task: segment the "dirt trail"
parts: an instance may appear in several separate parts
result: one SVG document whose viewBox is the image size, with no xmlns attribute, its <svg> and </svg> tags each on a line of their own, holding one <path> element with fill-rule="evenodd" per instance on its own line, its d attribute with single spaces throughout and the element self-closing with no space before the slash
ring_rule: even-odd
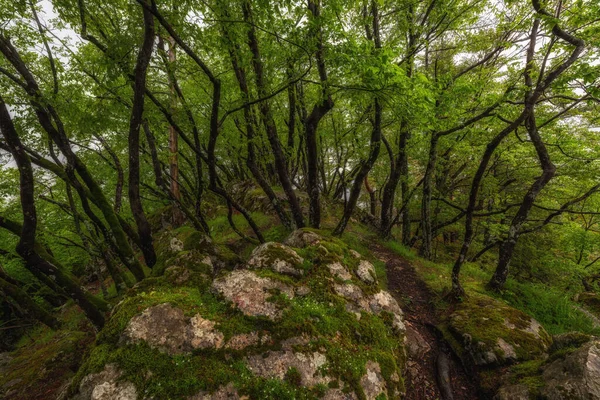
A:
<svg viewBox="0 0 600 400">
<path fill-rule="evenodd" d="M 406 400 L 421 400 L 452 399 L 452 397 L 444 396 L 437 382 L 439 376 L 438 367 L 441 361 L 449 369 L 441 373 L 447 372 L 454 400 L 473 400 L 478 399 L 475 386 L 468 378 L 461 364 L 448 348 L 445 342 L 436 336 L 434 327 L 439 322 L 431 301 L 433 297 L 423 281 L 418 277 L 414 268 L 410 263 L 388 249 L 378 244 L 371 244 L 371 249 L 377 257 L 386 263 L 389 290 L 399 302 L 404 312 L 405 321 L 407 328 L 407 353 Z M 450 361 L 444 363 L 444 358 Z"/>
</svg>

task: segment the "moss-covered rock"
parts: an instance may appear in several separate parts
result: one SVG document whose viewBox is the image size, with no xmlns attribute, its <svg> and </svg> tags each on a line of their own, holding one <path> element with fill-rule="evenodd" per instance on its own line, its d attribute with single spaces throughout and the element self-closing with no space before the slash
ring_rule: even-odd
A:
<svg viewBox="0 0 600 400">
<path fill-rule="evenodd" d="M 578 301 L 581 303 L 589 310 L 597 316 L 600 317 L 600 294 L 589 292 L 585 292 L 587 293 L 582 293 L 578 295 Z"/>
<path fill-rule="evenodd" d="M 460 304 L 448 318 L 447 327 L 452 337 L 451 343 L 459 355 L 469 364 L 477 366 L 503 365 L 540 358 L 547 352 L 551 344 L 551 338 L 542 326 L 534 319 L 520 311 L 513 308 L 498 300 L 479 294 L 474 294 L 467 300 Z"/>
<path fill-rule="evenodd" d="M 261 399 L 365 399 L 400 398 L 404 390 L 402 378 L 405 359 L 402 311 L 395 300 L 375 283 L 367 285 L 355 275 L 358 261 L 342 241 L 326 238 L 304 248 L 300 256 L 290 247 L 277 245 L 277 249 L 299 261 L 304 274 L 291 277 L 265 263 L 251 269 L 220 270 L 211 271 L 200 257 L 205 254 L 201 249 L 190 247 L 179 234 L 175 236 L 184 246 L 169 256 L 166 274 L 140 282 L 115 309 L 71 385 L 71 395 L 80 400 L 92 398 L 86 394 L 95 390 L 115 393 L 121 389 L 130 394 L 134 387 L 137 398 L 202 399 L 238 398 Z M 327 266 L 334 260 L 347 272 L 348 281 L 342 282 Z M 358 297 L 354 298 L 340 294 L 335 285 L 352 285 Z M 195 274 L 204 278 L 191 279 Z"/>
<path fill-rule="evenodd" d="M 298 277 L 302 276 L 305 272 L 302 267 L 303 259 L 291 248 L 282 244 L 274 242 L 267 242 L 254 249 L 250 258 L 247 263 L 248 267 L 255 269 L 269 269 L 279 273 Z"/>
<path fill-rule="evenodd" d="M 550 400 L 591 399 L 600 399 L 600 341 L 591 341 L 580 348 L 567 355 L 562 359 L 555 360 L 546 366 L 542 375 L 544 383 L 540 391 L 543 398 Z"/>
</svg>

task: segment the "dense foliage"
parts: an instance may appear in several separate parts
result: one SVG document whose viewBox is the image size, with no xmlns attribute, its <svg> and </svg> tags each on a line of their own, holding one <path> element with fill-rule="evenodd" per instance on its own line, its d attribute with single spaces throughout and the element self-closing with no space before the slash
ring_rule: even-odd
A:
<svg viewBox="0 0 600 400">
<path fill-rule="evenodd" d="M 600 208 L 599 142 L 600 62 L 600 5 L 596 0 L 548 1 L 477 0 L 269 1 L 154 1 L 18 0 L 0 2 L 0 153 L 4 166 L 0 171 L 0 287 L 3 322 L 31 318 L 56 328 L 60 323 L 50 310 L 72 297 L 98 329 L 105 323 L 106 298 L 146 278 L 160 257 L 153 240 L 159 225 L 150 216 L 165 214 L 174 227 L 186 223 L 220 240 L 211 219 L 227 218 L 235 232 L 247 242 L 264 242 L 268 238 L 241 191 L 258 191 L 286 230 L 308 226 L 343 234 L 352 216 L 360 213 L 384 239 L 393 238 L 430 259 L 454 260 L 451 296 L 460 299 L 464 294 L 459 275 L 464 262 L 481 261 L 496 266 L 488 288 L 501 291 L 512 271 L 522 282 L 549 283 L 597 292 L 600 275 L 598 228 Z M 81 286 L 78 278 L 101 277 L 103 297 L 95 296 Z"/>
</svg>

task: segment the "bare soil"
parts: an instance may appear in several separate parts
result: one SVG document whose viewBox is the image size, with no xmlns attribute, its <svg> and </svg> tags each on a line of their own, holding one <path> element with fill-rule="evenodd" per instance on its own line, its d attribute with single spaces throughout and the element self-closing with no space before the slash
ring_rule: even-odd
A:
<svg viewBox="0 0 600 400">
<path fill-rule="evenodd" d="M 440 321 L 432 302 L 435 297 L 417 274 L 412 264 L 387 248 L 375 243 L 371 243 L 371 249 L 376 256 L 386 263 L 388 289 L 401 305 L 407 327 L 417 332 L 424 341 L 420 346 L 422 350 L 419 354 L 408 354 L 406 384 L 406 400 L 433 400 L 437 399 L 472 400 L 479 399 L 475 385 L 469 378 L 458 358 L 453 353 L 440 335 L 436 334 L 435 326 Z M 438 357 L 443 351 L 449 360 L 447 364 L 452 396 L 444 396 L 438 383 Z"/>
</svg>

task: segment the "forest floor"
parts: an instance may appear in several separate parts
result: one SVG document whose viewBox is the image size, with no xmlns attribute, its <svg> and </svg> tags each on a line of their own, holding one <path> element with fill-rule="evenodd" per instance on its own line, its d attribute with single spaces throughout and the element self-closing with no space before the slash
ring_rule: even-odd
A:
<svg viewBox="0 0 600 400">
<path fill-rule="evenodd" d="M 438 323 L 439 316 L 436 312 L 433 302 L 435 297 L 417 273 L 413 265 L 389 249 L 378 243 L 371 243 L 370 248 L 374 255 L 386 264 L 388 283 L 388 289 L 401 305 L 403 310 L 408 335 L 413 336 L 409 339 L 414 349 L 408 351 L 406 387 L 406 399 L 415 400 L 453 399 L 443 395 L 438 382 L 438 357 L 441 351 L 445 353 L 449 361 L 447 367 L 453 398 L 457 400 L 473 400 L 478 399 L 475 385 L 469 378 L 459 360 L 449 349 L 443 339 L 436 335 L 435 327 Z"/>
</svg>

